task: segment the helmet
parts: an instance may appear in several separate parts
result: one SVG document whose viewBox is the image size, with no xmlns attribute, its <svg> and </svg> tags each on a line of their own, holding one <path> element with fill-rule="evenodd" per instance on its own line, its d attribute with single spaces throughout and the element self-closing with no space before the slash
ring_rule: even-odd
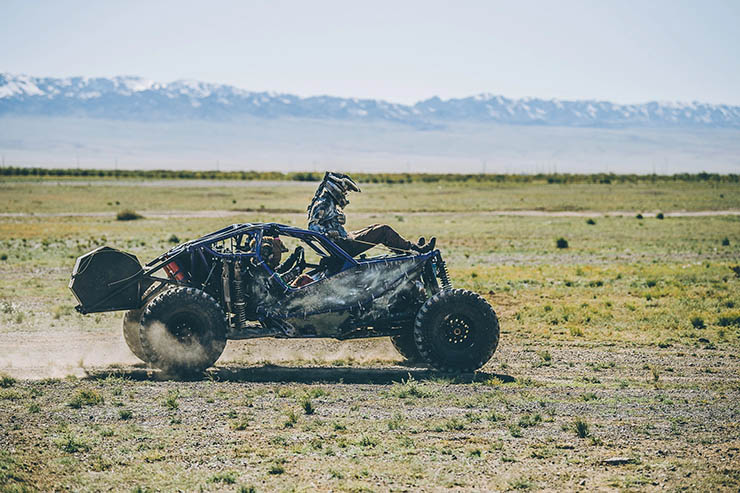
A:
<svg viewBox="0 0 740 493">
<path fill-rule="evenodd" d="M 273 269 L 279 265 L 282 257 L 282 253 L 288 252 L 288 250 L 279 237 L 263 237 L 262 243 L 261 254 L 266 264 Z"/>
<path fill-rule="evenodd" d="M 329 180 L 324 186 L 325 190 L 335 201 L 342 208 L 346 206 L 350 202 L 347 198 L 347 192 L 339 185 Z"/>
<path fill-rule="evenodd" d="M 327 172 L 324 177 L 323 186 L 326 191 L 337 203 L 342 208 L 349 204 L 349 200 L 347 198 L 347 193 L 350 191 L 360 192 L 361 190 L 353 180 L 346 174 Z"/>
<path fill-rule="evenodd" d="M 339 173 L 330 172 L 326 172 L 322 181 L 318 187 L 312 199 L 307 208 L 308 217 L 310 221 L 313 206 L 322 194 L 326 193 L 342 208 L 349 204 L 346 196 L 348 191 L 361 191 L 357 185 L 348 175 Z"/>
</svg>

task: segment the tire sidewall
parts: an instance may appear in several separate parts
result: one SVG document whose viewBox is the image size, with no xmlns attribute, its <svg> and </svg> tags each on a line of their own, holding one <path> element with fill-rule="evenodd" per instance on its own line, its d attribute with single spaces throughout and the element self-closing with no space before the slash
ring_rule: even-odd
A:
<svg viewBox="0 0 740 493">
<path fill-rule="evenodd" d="M 123 320 L 123 333 L 125 342 L 134 355 L 143 361 L 146 361 L 146 356 L 141 345 L 140 338 L 140 333 L 141 319 L 144 309 L 142 308 L 135 310 L 130 310 L 125 313 Z"/>
</svg>

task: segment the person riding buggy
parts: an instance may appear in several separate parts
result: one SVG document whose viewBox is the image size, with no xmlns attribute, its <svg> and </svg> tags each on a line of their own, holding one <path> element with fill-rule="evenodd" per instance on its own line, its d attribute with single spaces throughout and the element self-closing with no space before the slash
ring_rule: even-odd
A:
<svg viewBox="0 0 740 493">
<path fill-rule="evenodd" d="M 344 229 L 347 192 L 360 189 L 348 175 L 327 172 L 309 207 L 309 230 L 273 222 L 234 224 L 177 245 L 142 266 L 135 255 L 103 245 L 77 258 L 69 286 L 79 303 L 75 308 L 81 314 L 123 311 L 123 337 L 133 353 L 148 365 L 168 373 L 187 374 L 203 371 L 217 361 L 229 340 L 260 338 L 332 338 L 340 340 L 389 336 L 392 344 L 404 358 L 446 371 L 475 371 L 487 363 L 495 352 L 500 334 L 496 313 L 486 300 L 474 292 L 453 288 L 442 253 L 434 248 L 435 241 L 411 243 L 387 225 L 375 225 L 349 233 Z M 398 254 L 368 258 L 359 254 L 381 243 Z M 289 251 L 282 239 L 300 244 L 284 262 L 283 255 Z"/>
<path fill-rule="evenodd" d="M 396 253 L 403 253 L 413 251 L 419 253 L 427 253 L 435 248 L 436 240 L 435 236 L 427 243 L 424 237 L 420 237 L 416 244 L 404 238 L 390 226 L 386 224 L 373 224 L 359 230 L 347 232 L 344 227 L 346 219 L 343 209 L 350 203 L 347 197 L 348 191 L 361 192 L 360 188 L 349 175 L 331 172 L 326 172 L 307 209 L 308 215 L 308 229 L 328 236 L 334 240 L 345 252 L 354 257 L 377 245 L 384 245 Z"/>
</svg>

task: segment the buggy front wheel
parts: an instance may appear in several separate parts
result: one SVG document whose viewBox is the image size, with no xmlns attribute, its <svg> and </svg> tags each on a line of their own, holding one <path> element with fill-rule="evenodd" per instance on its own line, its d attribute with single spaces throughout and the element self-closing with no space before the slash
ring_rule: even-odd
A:
<svg viewBox="0 0 740 493">
<path fill-rule="evenodd" d="M 422 358 L 433 367 L 449 371 L 473 371 L 479 369 L 488 362 L 496 350 L 499 339 L 499 324 L 496 314 L 488 302 L 474 292 L 459 289 L 441 291 L 427 300 L 417 314 L 414 326 L 414 340 Z"/>
</svg>

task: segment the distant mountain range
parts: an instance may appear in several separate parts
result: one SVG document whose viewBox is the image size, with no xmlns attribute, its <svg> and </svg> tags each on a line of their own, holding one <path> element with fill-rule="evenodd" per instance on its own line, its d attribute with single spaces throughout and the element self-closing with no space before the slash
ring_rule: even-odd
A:
<svg viewBox="0 0 740 493">
<path fill-rule="evenodd" d="M 231 86 L 193 81 L 158 83 L 138 77 L 88 78 L 46 78 L 4 73 L 0 75 L 0 116 L 61 116 L 143 121 L 179 120 L 183 119 L 221 121 L 252 117 L 276 119 L 288 117 L 333 121 L 386 122 L 400 123 L 419 129 L 440 129 L 455 123 L 498 124 L 605 128 L 649 127 L 654 128 L 740 128 L 740 106 L 699 103 L 669 103 L 653 102 L 625 105 L 599 101 L 566 101 L 525 98 L 513 99 L 486 94 L 457 99 L 442 100 L 436 97 L 410 105 L 396 104 L 378 100 L 319 96 L 302 98 L 294 95 L 268 92 L 253 92 Z"/>
</svg>

